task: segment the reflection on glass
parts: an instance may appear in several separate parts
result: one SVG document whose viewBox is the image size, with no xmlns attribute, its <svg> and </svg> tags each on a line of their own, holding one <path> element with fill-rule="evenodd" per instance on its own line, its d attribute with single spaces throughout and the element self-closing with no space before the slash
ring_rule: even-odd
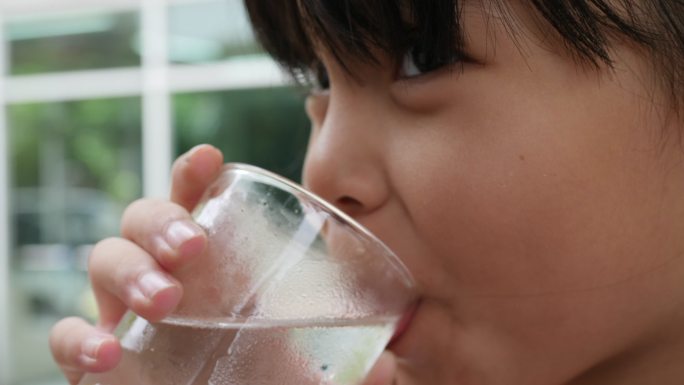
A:
<svg viewBox="0 0 684 385">
<path fill-rule="evenodd" d="M 238 56 L 258 54 L 260 51 L 256 43 L 241 0 L 209 0 L 184 4 L 172 5 L 169 9 L 169 49 L 170 61 L 174 63 L 192 63 L 222 60 Z"/>
<path fill-rule="evenodd" d="M 209 143 L 221 149 L 227 162 L 235 161 L 254 164 L 278 173 L 296 181 L 300 179 L 301 168 L 309 129 L 309 122 L 304 112 L 303 99 L 301 91 L 291 88 L 270 88 L 181 94 L 173 97 L 175 131 L 176 155 L 179 155 L 199 143 Z"/>
<path fill-rule="evenodd" d="M 13 75 L 23 75 L 47 72 L 133 66 L 140 65 L 140 57 L 136 50 L 137 32 L 139 28 L 139 19 L 136 12 L 119 12 L 117 13 L 103 13 L 60 15 L 25 18 L 7 21 L 5 26 L 9 52 L 9 72 Z"/>
<path fill-rule="evenodd" d="M 61 377 L 46 346 L 50 328 L 56 321 L 66 316 L 77 315 L 92 319 L 96 315 L 84 268 L 91 245 L 102 238 L 118 234 L 119 218 L 126 204 L 141 195 L 141 122 L 140 97 L 71 102 L 11 105 L 8 110 L 12 176 L 11 204 L 13 232 L 10 313 L 13 352 L 12 361 L 14 384 L 32 384 Z"/>
</svg>

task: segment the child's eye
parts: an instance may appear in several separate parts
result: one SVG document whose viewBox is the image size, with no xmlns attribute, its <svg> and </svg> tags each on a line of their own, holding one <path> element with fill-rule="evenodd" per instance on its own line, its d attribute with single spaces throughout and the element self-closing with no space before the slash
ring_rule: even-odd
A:
<svg viewBox="0 0 684 385">
<path fill-rule="evenodd" d="M 398 71 L 398 78 L 407 78 L 416 77 L 465 60 L 465 56 L 460 53 L 446 53 L 437 54 L 433 52 L 429 52 L 417 46 L 409 50 L 404 56 L 401 61 L 401 65 Z"/>
</svg>

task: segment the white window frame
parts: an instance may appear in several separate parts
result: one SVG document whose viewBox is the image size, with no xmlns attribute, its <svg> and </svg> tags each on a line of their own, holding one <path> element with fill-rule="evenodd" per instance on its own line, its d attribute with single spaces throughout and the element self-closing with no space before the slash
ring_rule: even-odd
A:
<svg viewBox="0 0 684 385">
<path fill-rule="evenodd" d="M 6 51 L 7 45 L 4 35 L 4 25 L 2 12 L 0 12 L 0 342 L 0 384 L 8 384 L 12 375 L 11 366 L 9 362 L 11 349 L 9 345 L 10 330 L 9 319 L 9 294 L 10 232 L 9 199 L 10 177 L 8 136 L 6 123 L 5 80 L 2 75 L 7 73 L 6 68 L 7 58 Z"/>
<path fill-rule="evenodd" d="M 31 102 L 53 102 L 107 97 L 140 96 L 142 101 L 143 171 L 143 195 L 148 196 L 166 196 L 169 184 L 173 134 L 172 125 L 171 96 L 178 92 L 224 90 L 281 86 L 287 84 L 287 78 L 273 61 L 264 57 L 245 61 L 230 60 L 221 62 L 187 65 L 168 65 L 167 8 L 174 4 L 207 2 L 209 0 L 0 0 L 0 384 L 8 384 L 12 378 L 9 317 L 9 282 L 11 245 L 9 197 L 11 190 L 10 166 L 6 109 L 9 104 Z M 123 10 L 140 11 L 142 43 L 142 63 L 141 67 L 75 71 L 23 76 L 8 76 L 8 43 L 3 35 L 5 23 L 18 18 L 78 12 L 114 12 Z"/>
</svg>

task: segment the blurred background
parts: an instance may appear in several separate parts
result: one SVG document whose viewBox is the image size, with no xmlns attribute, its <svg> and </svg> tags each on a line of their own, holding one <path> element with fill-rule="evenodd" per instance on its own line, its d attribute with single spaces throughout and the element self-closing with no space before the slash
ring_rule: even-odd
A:
<svg viewBox="0 0 684 385">
<path fill-rule="evenodd" d="M 167 196 L 171 160 L 197 144 L 208 142 L 222 149 L 227 161 L 249 162 L 298 180 L 309 127 L 303 111 L 304 90 L 291 86 L 276 65 L 264 55 L 255 42 L 240 0 L 0 0 L 0 385 L 66 385 L 52 361 L 47 342 L 50 327 L 61 318 L 75 314 L 94 321 L 96 312 L 85 269 L 88 252 L 97 239 L 118 234 L 118 220 L 126 204 L 142 196 Z"/>
</svg>

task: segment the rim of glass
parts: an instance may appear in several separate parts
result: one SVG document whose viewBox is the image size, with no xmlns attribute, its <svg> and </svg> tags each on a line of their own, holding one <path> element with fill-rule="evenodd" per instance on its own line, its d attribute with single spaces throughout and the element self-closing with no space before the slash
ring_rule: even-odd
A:
<svg viewBox="0 0 684 385">
<path fill-rule="evenodd" d="M 236 162 L 223 164 L 222 172 L 231 171 L 237 171 L 248 175 L 253 174 L 266 178 L 272 184 L 295 195 L 302 195 L 311 200 L 345 222 L 355 230 L 379 245 L 386 253 L 389 260 L 394 266 L 404 277 L 411 289 L 416 287 L 415 280 L 404 263 L 387 245 L 364 226 L 348 215 L 330 203 L 314 193 L 307 190 L 297 183 L 287 178 L 257 166 Z"/>
</svg>

